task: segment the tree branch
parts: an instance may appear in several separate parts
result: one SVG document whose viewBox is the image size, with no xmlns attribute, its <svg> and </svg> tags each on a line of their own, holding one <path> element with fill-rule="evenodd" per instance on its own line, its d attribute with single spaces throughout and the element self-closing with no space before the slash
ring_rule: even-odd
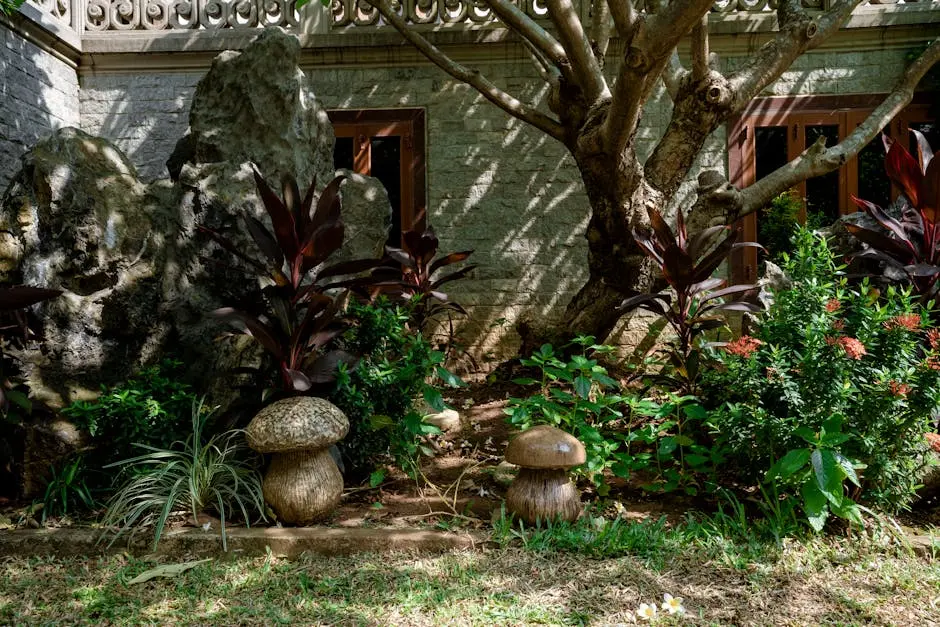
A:
<svg viewBox="0 0 940 627">
<path fill-rule="evenodd" d="M 607 0 L 609 8 L 611 12 L 617 32 L 624 41 L 628 41 L 632 39 L 635 26 L 638 18 L 636 10 L 632 0 Z"/>
<path fill-rule="evenodd" d="M 592 7 L 591 42 L 595 56 L 598 60 L 601 67 L 603 67 L 611 36 L 612 24 L 611 13 L 608 0 L 594 0 Z"/>
<path fill-rule="evenodd" d="M 532 125 L 555 139 L 564 142 L 565 132 L 561 124 L 556 120 L 497 88 L 494 84 L 483 76 L 479 71 L 468 68 L 454 61 L 426 39 L 408 26 L 406 22 L 389 7 L 389 0 L 375 0 L 373 4 L 387 22 L 393 26 L 404 38 L 435 64 L 456 79 L 473 87 L 485 97 L 508 114 Z"/>
<path fill-rule="evenodd" d="M 758 210 L 784 191 L 804 180 L 825 174 L 842 166 L 870 142 L 913 98 L 914 89 L 929 69 L 940 60 L 940 38 L 934 40 L 921 56 L 907 68 L 893 90 L 868 118 L 837 145 L 827 149 L 822 138 L 796 158 L 740 192 L 740 201 L 737 218 Z"/>
<path fill-rule="evenodd" d="M 668 4 L 659 8 L 657 12 L 637 22 L 632 40 L 627 41 L 627 52 L 621 67 L 603 131 L 606 149 L 613 155 L 621 154 L 633 135 L 642 106 L 657 83 L 677 43 L 711 8 L 714 0 L 674 0 Z"/>
<path fill-rule="evenodd" d="M 696 82 L 704 80 L 708 73 L 709 69 L 709 46 L 708 23 L 708 13 L 706 13 L 697 24 L 693 27 L 692 32 L 691 50 L 692 54 L 692 80 Z"/>
<path fill-rule="evenodd" d="M 548 13 L 558 32 L 559 38 L 571 62 L 576 82 L 581 88 L 587 103 L 592 103 L 602 98 L 609 97 L 610 92 L 599 63 L 591 48 L 581 22 L 571 0 L 547 0 Z"/>
<path fill-rule="evenodd" d="M 669 58 L 669 62 L 662 75 L 664 85 L 670 97 L 674 102 L 677 98 L 681 81 L 688 75 L 688 72 L 683 66 L 679 57 L 677 49 L 673 49 L 673 51 Z"/>
<path fill-rule="evenodd" d="M 540 50 L 542 54 L 560 69 L 570 67 L 570 62 L 563 46 L 549 33 L 517 6 L 507 0 L 483 0 L 505 25 Z"/>
<path fill-rule="evenodd" d="M 786 0 L 779 3 L 778 10 L 779 32 L 773 40 L 765 44 L 745 67 L 729 77 L 734 94 L 733 111 L 741 111 L 765 88 L 779 77 L 803 53 L 822 44 L 839 29 L 861 0 L 839 0 L 827 11 L 813 20 L 801 6 L 799 0 Z"/>
</svg>

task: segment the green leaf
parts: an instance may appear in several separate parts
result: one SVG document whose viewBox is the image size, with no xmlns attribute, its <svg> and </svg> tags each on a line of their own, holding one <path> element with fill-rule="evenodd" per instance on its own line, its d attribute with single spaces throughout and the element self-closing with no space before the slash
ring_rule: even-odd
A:
<svg viewBox="0 0 940 627">
<path fill-rule="evenodd" d="M 686 462 L 689 466 L 695 468 L 703 465 L 710 459 L 707 457 L 702 455 L 692 454 L 687 454 L 684 458 Z"/>
<path fill-rule="evenodd" d="M 512 379 L 512 382 L 521 385 L 530 385 L 538 383 L 537 380 L 530 378 L 524 377 L 522 378 L 518 378 Z"/>
<path fill-rule="evenodd" d="M 375 431 L 391 427 L 395 424 L 392 418 L 386 415 L 376 414 L 369 417 L 368 420 L 370 430 Z"/>
<path fill-rule="evenodd" d="M 811 458 L 816 483 L 821 492 L 831 502 L 837 505 L 841 503 L 843 494 L 842 485 L 845 474 L 833 455 L 833 451 L 826 449 L 814 449 Z"/>
<path fill-rule="evenodd" d="M 852 461 L 847 458 L 840 453 L 834 451 L 833 455 L 836 461 L 839 465 L 844 473 L 846 478 L 860 488 L 860 482 L 856 472 L 855 465 Z"/>
<path fill-rule="evenodd" d="M 680 446 L 686 447 L 694 444 L 694 440 L 688 436 L 682 435 L 676 435 L 675 438 L 676 443 Z"/>
<path fill-rule="evenodd" d="M 805 466 L 810 459 L 810 449 L 795 449 L 790 451 L 767 471 L 766 475 L 767 479 L 784 478 L 790 477 Z"/>
<path fill-rule="evenodd" d="M 22 409 L 27 413 L 31 413 L 32 409 L 32 404 L 28 397 L 25 393 L 15 390 L 6 390 L 4 393 L 9 401 Z"/>
<path fill-rule="evenodd" d="M 371 473 L 369 479 L 369 486 L 372 488 L 379 486 L 384 480 L 386 476 L 387 472 L 385 468 L 380 468 Z"/>
<path fill-rule="evenodd" d="M 687 418 L 702 421 L 708 418 L 708 412 L 704 407 L 697 403 L 695 403 L 683 406 L 683 411 Z"/>
<path fill-rule="evenodd" d="M 430 386 L 425 386 L 423 396 L 426 403 L 433 409 L 439 413 L 445 409 L 444 401 L 441 392 Z"/>
<path fill-rule="evenodd" d="M 668 436 L 661 439 L 659 447 L 657 452 L 660 457 L 664 457 L 670 455 L 677 447 L 677 443 L 675 438 L 671 436 Z"/>
<path fill-rule="evenodd" d="M 813 430 L 807 427 L 800 427 L 795 429 L 794 433 L 803 439 L 808 443 L 812 444 L 816 444 L 818 440 L 818 434 Z"/>
<path fill-rule="evenodd" d="M 577 376 L 574 381 L 574 387 L 577 394 L 582 398 L 587 399 L 590 393 L 591 387 L 591 383 L 590 379 L 584 376 Z"/>
<path fill-rule="evenodd" d="M 446 384 L 451 387 L 466 387 L 468 384 L 460 378 L 442 366 L 436 366 L 436 372 L 438 376 Z"/>
<path fill-rule="evenodd" d="M 804 511 L 811 527 L 817 532 L 821 532 L 829 513 L 828 508 L 827 500 L 814 481 L 806 481 L 801 488 L 801 494 L 803 498 Z"/>
</svg>

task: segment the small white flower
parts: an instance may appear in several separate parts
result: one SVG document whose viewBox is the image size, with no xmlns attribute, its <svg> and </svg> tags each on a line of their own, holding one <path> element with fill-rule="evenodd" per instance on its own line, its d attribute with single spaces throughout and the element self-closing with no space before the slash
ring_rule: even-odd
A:
<svg viewBox="0 0 940 627">
<path fill-rule="evenodd" d="M 207 532 L 211 529 L 212 525 L 211 526 L 211 521 L 208 521 L 202 525 L 202 529 Z"/>
<path fill-rule="evenodd" d="M 655 604 L 642 603 L 636 613 L 638 617 L 644 620 L 651 620 L 656 617 L 657 609 Z"/>
<path fill-rule="evenodd" d="M 670 593 L 665 593 L 663 602 L 661 605 L 662 610 L 667 612 L 671 615 L 676 614 L 681 615 L 685 613 L 685 609 L 682 605 L 683 598 L 679 597 L 673 597 Z"/>
</svg>

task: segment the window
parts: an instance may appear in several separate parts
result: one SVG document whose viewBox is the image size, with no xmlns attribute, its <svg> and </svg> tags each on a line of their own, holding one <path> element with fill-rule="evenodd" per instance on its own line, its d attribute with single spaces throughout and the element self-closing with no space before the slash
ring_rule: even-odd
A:
<svg viewBox="0 0 940 627">
<path fill-rule="evenodd" d="M 336 137 L 334 152 L 334 167 L 347 169 L 379 179 L 387 190 L 392 209 L 392 222 L 388 243 L 400 247 L 402 231 L 412 229 L 423 230 L 426 220 L 425 115 L 424 109 L 389 109 L 385 110 L 332 110 L 328 112 Z"/>
<path fill-rule="evenodd" d="M 852 130 L 863 122 L 885 96 L 867 95 L 863 96 L 822 96 L 766 98 L 755 101 L 744 114 L 731 122 L 729 136 L 729 169 L 731 183 L 740 188 L 751 184 L 798 156 L 821 136 L 825 136 L 828 147 L 845 138 Z M 821 226 L 830 224 L 841 215 L 856 212 L 856 207 L 851 200 L 852 195 L 885 205 L 897 194 L 886 177 L 883 165 L 884 153 L 880 137 L 876 138 L 855 157 L 839 170 L 802 182 L 791 191 L 801 203 L 798 218 L 801 222 Z M 925 132 L 933 142 L 940 129 L 932 123 L 926 99 L 917 98 L 882 131 L 896 140 L 910 142 L 910 127 Z M 753 282 L 757 277 L 758 251 L 752 248 L 737 250 L 732 257 L 732 280 L 736 283 Z M 745 241 L 761 241 L 760 216 L 756 213 L 744 218 L 741 222 Z"/>
</svg>

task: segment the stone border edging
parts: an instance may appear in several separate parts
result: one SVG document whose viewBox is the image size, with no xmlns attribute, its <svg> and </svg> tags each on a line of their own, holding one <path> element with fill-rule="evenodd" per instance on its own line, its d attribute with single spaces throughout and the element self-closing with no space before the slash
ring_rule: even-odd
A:
<svg viewBox="0 0 940 627">
<path fill-rule="evenodd" d="M 478 549 L 489 545 L 488 534 L 467 532 L 459 533 L 407 528 L 332 528 L 322 527 L 288 528 L 267 527 L 239 528 L 226 529 L 228 553 L 222 551 L 221 537 L 217 530 L 207 531 L 196 528 L 173 530 L 164 533 L 156 552 L 161 555 L 205 557 L 227 555 L 242 556 L 265 555 L 269 549 L 274 556 L 291 558 L 307 553 L 329 556 L 369 552 L 407 551 L 437 553 L 458 549 Z M 0 556 L 34 557 L 39 556 L 69 557 L 76 556 L 94 556 L 126 552 L 138 556 L 152 553 L 152 535 L 141 533 L 126 540 L 122 539 L 109 547 L 107 542 L 98 542 L 101 531 L 96 529 L 59 528 L 0 531 Z"/>
</svg>

